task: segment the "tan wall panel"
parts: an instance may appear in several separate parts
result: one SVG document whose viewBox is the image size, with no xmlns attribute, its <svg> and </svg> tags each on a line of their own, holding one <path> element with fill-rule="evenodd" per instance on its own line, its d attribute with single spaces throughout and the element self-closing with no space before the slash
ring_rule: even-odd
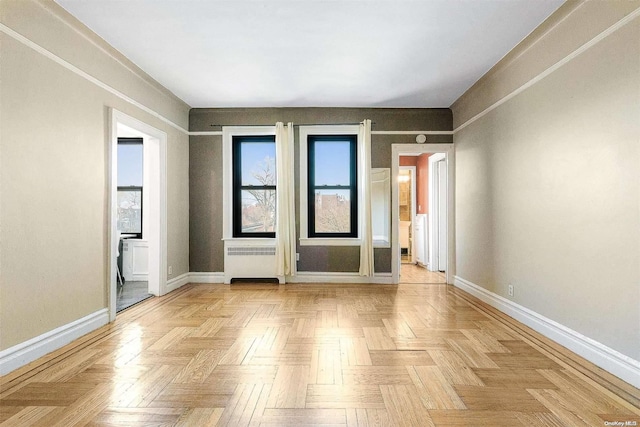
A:
<svg viewBox="0 0 640 427">
<path fill-rule="evenodd" d="M 506 297 L 509 282 L 515 285 L 514 301 L 635 359 L 640 360 L 640 230 L 640 60 L 640 17 L 625 26 L 541 81 L 456 134 L 456 263 L 458 276 Z M 535 61 L 537 56 L 530 56 L 526 61 Z"/>
<path fill-rule="evenodd" d="M 113 107 L 167 133 L 168 264 L 173 266 L 174 276 L 188 272 L 188 136 L 72 72 L 25 45 L 1 32 L 2 58 L 0 70 L 0 263 L 0 349 L 6 349 L 107 307 L 107 262 L 109 247 L 107 228 L 109 217 L 107 209 L 108 192 L 109 108 Z M 32 23 L 18 20 L 32 10 L 39 25 L 58 27 L 59 23 L 53 16 L 38 10 L 38 2 L 2 0 L 2 24 L 31 28 Z M 174 111 L 179 121 L 186 123 L 187 115 L 183 104 L 162 93 L 153 106 L 159 110 Z M 88 59 L 102 61 L 104 52 L 88 45 L 76 52 L 72 59 L 83 65 Z M 154 99 L 160 92 L 133 76 L 127 83 L 136 88 L 135 93 L 146 93 L 147 99 Z M 50 34 L 49 46 L 67 43 L 66 35 L 56 39 Z"/>
<path fill-rule="evenodd" d="M 451 106 L 454 113 L 454 128 L 456 128 L 546 70 L 638 8 L 640 4 L 640 0 L 626 1 L 581 1 L 569 0 L 562 6 L 499 62 Z"/>
</svg>

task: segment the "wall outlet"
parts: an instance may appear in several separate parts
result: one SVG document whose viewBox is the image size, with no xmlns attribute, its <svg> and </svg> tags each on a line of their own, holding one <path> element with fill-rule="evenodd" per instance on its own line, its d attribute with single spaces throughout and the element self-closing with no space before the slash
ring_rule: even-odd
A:
<svg viewBox="0 0 640 427">
<path fill-rule="evenodd" d="M 510 284 L 508 286 L 508 295 L 511 297 L 515 296 L 514 295 L 514 285 Z"/>
<path fill-rule="evenodd" d="M 168 269 L 168 274 L 171 275 L 173 271 L 172 266 L 169 266 Z"/>
<path fill-rule="evenodd" d="M 298 253 L 296 253 L 296 261 L 299 261 L 300 259 L 300 254 Z"/>
</svg>

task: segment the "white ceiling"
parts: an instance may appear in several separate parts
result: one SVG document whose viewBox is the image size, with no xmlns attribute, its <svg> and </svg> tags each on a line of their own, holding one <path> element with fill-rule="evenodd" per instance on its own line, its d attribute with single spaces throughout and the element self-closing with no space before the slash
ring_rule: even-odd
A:
<svg viewBox="0 0 640 427">
<path fill-rule="evenodd" d="M 230 0 L 55 0 L 63 7 L 155 79 L 192 107 L 448 107 L 511 49 L 562 4 L 562 0 Z"/>
</svg>

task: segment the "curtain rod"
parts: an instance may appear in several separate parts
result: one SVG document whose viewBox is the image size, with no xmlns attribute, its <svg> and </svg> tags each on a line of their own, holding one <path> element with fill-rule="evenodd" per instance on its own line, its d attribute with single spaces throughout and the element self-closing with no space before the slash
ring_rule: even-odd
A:
<svg viewBox="0 0 640 427">
<path fill-rule="evenodd" d="M 349 123 L 293 123 L 294 126 L 325 126 L 354 125 L 358 125 L 362 122 L 351 122 Z M 223 127 L 227 126 L 248 127 L 256 127 L 271 126 L 271 124 L 210 124 L 210 127 Z M 370 124 L 375 125 L 375 121 Z"/>
</svg>

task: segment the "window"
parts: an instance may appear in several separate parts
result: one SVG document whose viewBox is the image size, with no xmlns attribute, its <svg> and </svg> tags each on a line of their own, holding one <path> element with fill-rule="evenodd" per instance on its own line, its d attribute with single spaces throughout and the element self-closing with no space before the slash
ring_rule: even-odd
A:
<svg viewBox="0 0 640 427">
<path fill-rule="evenodd" d="M 117 204 L 117 228 L 121 233 L 135 235 L 136 238 L 142 238 L 143 224 L 143 138 L 118 138 L 118 181 Z"/>
<path fill-rule="evenodd" d="M 356 246 L 361 244 L 360 233 L 362 209 L 362 195 L 358 190 L 362 172 L 360 165 L 359 156 L 362 152 L 363 148 L 358 125 L 311 125 L 299 127 L 300 185 L 300 214 L 299 241 L 301 246 Z"/>
<path fill-rule="evenodd" d="M 358 237 L 357 226 L 358 222 L 357 183 L 357 155 L 356 135 L 309 135 L 307 140 L 308 156 L 308 237 Z"/>
<path fill-rule="evenodd" d="M 276 159 L 275 135 L 257 135 L 243 136 L 233 135 L 232 140 L 232 154 L 233 170 L 232 174 L 233 186 L 233 237 L 275 237 L 276 205 Z"/>
</svg>

